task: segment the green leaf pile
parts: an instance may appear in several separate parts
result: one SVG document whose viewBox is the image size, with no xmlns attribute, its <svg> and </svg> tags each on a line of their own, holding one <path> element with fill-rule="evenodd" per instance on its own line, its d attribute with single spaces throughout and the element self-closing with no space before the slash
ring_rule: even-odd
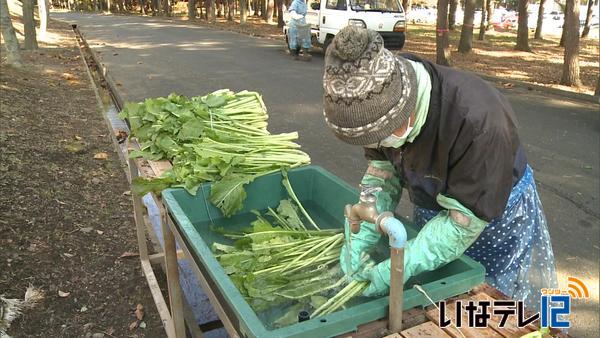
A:
<svg viewBox="0 0 600 338">
<path fill-rule="evenodd" d="M 276 210 L 269 207 L 264 215 L 255 211 L 257 217 L 250 228 L 240 233 L 235 233 L 219 230 L 226 237 L 235 241 L 229 245 L 216 242 L 211 245 L 215 256 L 225 271 L 253 309 L 259 313 L 267 313 L 277 306 L 285 309 L 284 314 L 270 323 L 274 327 L 283 327 L 297 322 L 298 311 L 312 309 L 312 317 L 329 314 L 344 306 L 349 300 L 359 295 L 366 286 L 367 282 L 350 281 L 343 274 L 339 265 L 339 254 L 344 241 L 344 234 L 333 230 L 306 230 L 304 223 L 307 218 L 298 214 L 298 209 L 305 209 L 300 205 L 296 205 L 294 200 L 283 199 Z"/>
<path fill-rule="evenodd" d="M 128 120 L 131 128 L 131 137 L 136 137 L 142 149 L 130 153 L 130 158 L 142 157 L 148 160 L 170 160 L 174 166 L 158 181 L 141 179 L 134 182 L 134 191 L 141 194 L 152 191 L 157 192 L 167 187 L 179 186 L 185 188 L 190 194 L 195 194 L 200 184 L 206 182 L 213 182 L 210 199 L 226 216 L 230 216 L 243 207 L 243 202 L 246 196 L 244 186 L 259 176 L 278 171 L 282 168 L 296 167 L 310 163 L 309 155 L 299 150 L 300 146 L 294 142 L 298 137 L 297 133 L 270 134 L 267 130 L 268 115 L 263 101 L 258 93 L 245 91 L 235 93 L 228 90 L 220 90 L 208 95 L 189 98 L 181 95 L 171 94 L 167 97 L 152 98 L 140 103 L 127 103 L 119 116 Z"/>
</svg>

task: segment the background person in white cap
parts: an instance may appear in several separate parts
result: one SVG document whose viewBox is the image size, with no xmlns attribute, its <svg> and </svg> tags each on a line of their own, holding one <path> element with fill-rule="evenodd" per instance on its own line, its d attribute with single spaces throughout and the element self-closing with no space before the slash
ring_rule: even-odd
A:
<svg viewBox="0 0 600 338">
<path fill-rule="evenodd" d="M 421 272 L 433 270 L 452 261 L 464 253 L 486 266 L 486 281 L 513 299 L 525 300 L 527 306 L 537 307 L 541 288 L 557 287 L 557 282 L 552 248 L 546 222 L 533 177 L 518 136 L 515 116 L 511 106 L 499 91 L 473 74 L 433 64 L 410 54 L 396 56 L 384 48 L 382 37 L 374 31 L 348 26 L 339 32 L 326 52 L 324 80 L 324 114 L 327 125 L 341 141 L 364 147 L 369 164 L 361 183 L 365 186 L 379 186 L 384 189 L 376 195 L 378 212 L 395 211 L 404 188 L 415 206 L 414 221 L 421 229 L 416 238 L 409 240 L 405 250 L 405 281 Z M 360 233 L 351 235 L 351 245 L 346 244 L 342 250 L 340 260 L 345 273 L 356 279 L 371 281 L 365 292 L 366 297 L 388 293 L 390 280 L 390 261 L 375 262 L 371 259 L 365 260 L 377 245 L 381 236 L 373 224 L 362 222 Z"/>
</svg>

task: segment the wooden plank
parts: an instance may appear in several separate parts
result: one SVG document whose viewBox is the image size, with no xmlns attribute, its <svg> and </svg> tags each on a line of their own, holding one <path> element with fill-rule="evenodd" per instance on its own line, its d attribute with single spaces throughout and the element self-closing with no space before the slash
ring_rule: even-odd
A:
<svg viewBox="0 0 600 338">
<path fill-rule="evenodd" d="M 179 275 L 176 251 L 176 246 L 175 237 L 166 223 L 162 214 L 161 219 L 164 243 L 164 249 L 166 270 L 171 316 L 175 330 L 175 337 L 180 338 L 186 338 L 186 333 L 183 312 L 183 307 L 182 292 L 179 280 Z"/>
<path fill-rule="evenodd" d="M 158 312 L 160 316 L 168 338 L 175 338 L 175 332 L 172 321 L 170 312 L 163 295 L 151 265 L 148 260 L 142 260 L 141 263 L 144 274 L 148 283 L 149 288 Z"/>
<path fill-rule="evenodd" d="M 166 171 L 172 169 L 172 164 L 168 161 L 165 160 L 161 161 L 147 161 L 149 165 L 155 173 L 156 177 L 160 177 Z"/>
<path fill-rule="evenodd" d="M 207 296 L 216 313 L 230 337 L 235 338 L 239 338 L 240 334 L 236 330 L 232 323 L 232 322 L 219 302 L 215 293 L 211 288 L 207 280 L 194 260 L 192 259 L 193 264 L 189 264 L 198 278 L 201 287 Z M 176 226 L 169 215 L 167 215 L 167 224 L 172 231 L 177 241 L 187 257 L 193 257 L 187 246 L 183 240 Z"/>
<path fill-rule="evenodd" d="M 450 326 L 442 329 L 453 338 L 461 338 L 465 337 L 468 338 L 503 337 L 490 327 L 482 328 L 471 328 L 467 327 L 468 323 L 468 320 L 466 311 L 461 311 L 462 327 L 458 329 L 455 327 L 456 321 L 455 315 L 456 313 L 456 301 L 446 303 L 446 317 L 452 320 L 452 324 Z M 440 325 L 439 318 L 439 311 L 434 307 L 433 307 L 427 311 L 427 317 L 434 323 L 439 326 Z M 465 305 L 465 300 L 463 300 L 463 308 Z"/>
<path fill-rule="evenodd" d="M 402 331 L 400 335 L 396 335 L 395 337 L 400 338 L 400 337 L 409 338 L 450 338 L 450 336 L 444 332 L 441 328 L 432 322 L 429 321 Z M 388 337 L 391 338 L 395 336 L 393 335 Z"/>
<path fill-rule="evenodd" d="M 164 253 L 162 251 L 161 253 L 151 254 L 149 255 L 149 259 L 152 264 L 159 264 L 163 262 L 165 257 Z M 177 255 L 177 259 L 180 260 L 186 259 L 185 255 L 182 250 L 177 250 L 176 253 Z"/>
</svg>

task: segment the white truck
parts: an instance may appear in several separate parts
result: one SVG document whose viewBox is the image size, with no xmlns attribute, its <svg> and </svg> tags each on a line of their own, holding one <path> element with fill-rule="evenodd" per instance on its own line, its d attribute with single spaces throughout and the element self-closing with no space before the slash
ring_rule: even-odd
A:
<svg viewBox="0 0 600 338">
<path fill-rule="evenodd" d="M 326 50 L 335 35 L 343 28 L 348 25 L 354 25 L 374 30 L 380 33 L 384 40 L 384 44 L 387 49 L 401 49 L 405 43 L 406 21 L 406 15 L 399 0 L 308 0 L 308 8 L 305 22 L 311 26 L 312 44 Z M 286 24 L 283 28 L 287 44 L 288 38 L 288 30 L 289 14 L 285 13 L 284 18 Z"/>
</svg>

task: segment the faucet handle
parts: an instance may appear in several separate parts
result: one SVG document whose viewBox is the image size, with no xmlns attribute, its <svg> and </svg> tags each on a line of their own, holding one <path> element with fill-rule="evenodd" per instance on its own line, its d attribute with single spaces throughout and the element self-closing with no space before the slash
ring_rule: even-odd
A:
<svg viewBox="0 0 600 338">
<path fill-rule="evenodd" d="M 373 195 L 378 192 L 382 191 L 382 188 L 378 186 L 372 186 L 364 185 L 360 185 L 361 191 L 361 198 L 365 198 L 374 197 Z"/>
</svg>

